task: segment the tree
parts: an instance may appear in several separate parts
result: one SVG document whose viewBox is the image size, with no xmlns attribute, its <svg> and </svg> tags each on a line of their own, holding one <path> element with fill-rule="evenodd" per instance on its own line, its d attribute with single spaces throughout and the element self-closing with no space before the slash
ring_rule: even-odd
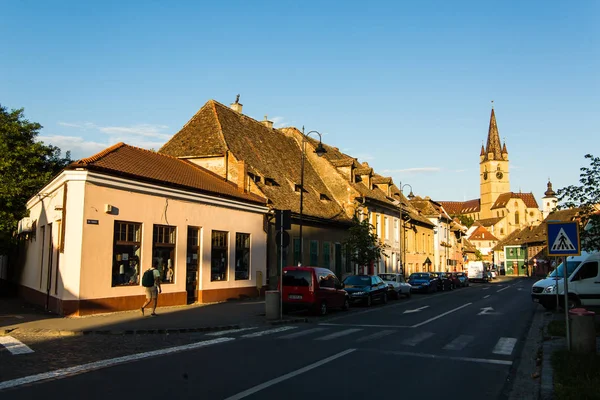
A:
<svg viewBox="0 0 600 400">
<path fill-rule="evenodd" d="M 17 228 L 18 221 L 27 215 L 26 202 L 46 184 L 71 161 L 69 151 L 63 159 L 59 148 L 35 140 L 42 126 L 38 123 L 25 120 L 23 109 L 9 111 L 0 104 L 0 254 L 7 254 Z"/>
<path fill-rule="evenodd" d="M 470 228 L 473 224 L 475 222 L 473 218 L 469 216 L 465 215 L 456 215 L 452 217 L 454 218 L 458 218 L 462 225 L 467 226 L 465 227 Z"/>
<path fill-rule="evenodd" d="M 374 226 L 369 223 L 368 220 L 359 221 L 356 215 L 353 219 L 353 226 L 348 230 L 349 235 L 348 240 L 344 243 L 346 247 L 351 255 L 351 260 L 361 266 L 368 266 L 373 262 L 377 262 L 384 254 L 384 250 L 387 246 L 381 243 L 374 231 Z"/>
<path fill-rule="evenodd" d="M 600 250 L 600 157 L 595 157 L 590 154 L 586 154 L 585 158 L 590 160 L 590 167 L 582 167 L 579 181 L 581 186 L 571 185 L 557 191 L 557 196 L 559 204 L 558 209 L 580 208 L 579 215 L 586 228 L 580 230 L 581 244 L 582 249 L 586 251 L 596 250 Z"/>
</svg>

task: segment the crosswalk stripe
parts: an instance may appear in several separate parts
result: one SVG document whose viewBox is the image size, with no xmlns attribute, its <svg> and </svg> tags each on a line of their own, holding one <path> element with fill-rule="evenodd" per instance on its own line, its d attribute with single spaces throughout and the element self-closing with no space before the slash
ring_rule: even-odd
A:
<svg viewBox="0 0 600 400">
<path fill-rule="evenodd" d="M 495 354 L 506 355 L 510 355 L 512 352 L 517 340 L 516 338 L 513 338 L 501 337 L 494 348 L 492 352 Z"/>
<path fill-rule="evenodd" d="M 220 336 L 227 335 L 244 331 L 253 330 L 258 329 L 258 327 L 249 327 L 247 328 L 243 328 L 226 330 L 217 332 L 207 333 L 206 336 Z"/>
<path fill-rule="evenodd" d="M 389 335 L 396 332 L 398 332 L 394 330 L 383 330 L 373 334 L 362 337 L 356 340 L 356 342 L 363 342 L 381 338 L 382 337 Z"/>
<path fill-rule="evenodd" d="M 350 329 L 342 330 L 316 339 L 314 340 L 326 341 L 324 340 L 329 340 L 354 333 L 362 330 L 363 329 L 355 328 L 351 328 Z"/>
<path fill-rule="evenodd" d="M 8 351 L 15 355 L 22 354 L 33 353 L 34 351 L 26 345 L 21 342 L 17 339 L 10 336 L 0 336 L 0 344 L 4 346 Z"/>
<path fill-rule="evenodd" d="M 303 336 L 327 330 L 327 328 L 314 328 L 310 329 L 281 336 L 277 339 L 292 339 Z"/>
<path fill-rule="evenodd" d="M 244 335 L 242 335 L 242 337 L 249 338 L 253 338 L 285 331 L 299 328 L 296 326 L 284 326 L 282 327 L 276 328 L 268 330 L 256 332 Z"/>
<path fill-rule="evenodd" d="M 460 335 L 451 342 L 447 344 L 444 348 L 446 350 L 461 350 L 465 347 L 472 341 L 474 340 L 474 336 L 466 335 Z"/>
<path fill-rule="evenodd" d="M 431 332 L 422 332 L 418 334 L 412 337 L 413 338 L 406 339 L 401 343 L 404 345 L 411 346 L 415 346 L 421 342 L 435 335 Z"/>
</svg>

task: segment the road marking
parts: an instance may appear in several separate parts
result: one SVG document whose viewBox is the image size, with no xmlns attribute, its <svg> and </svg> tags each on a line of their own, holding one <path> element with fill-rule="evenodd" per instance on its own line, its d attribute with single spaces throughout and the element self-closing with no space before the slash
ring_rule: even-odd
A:
<svg viewBox="0 0 600 400">
<path fill-rule="evenodd" d="M 435 335 L 434 333 L 430 332 L 422 332 L 410 338 L 403 340 L 402 343 L 404 345 L 411 346 L 415 346 L 421 342 Z"/>
<path fill-rule="evenodd" d="M 511 287 L 508 286 L 506 287 L 505 287 L 501 289 L 497 290 L 497 294 L 498 293 Z"/>
<path fill-rule="evenodd" d="M 466 335 L 460 335 L 455 339 L 451 342 L 446 345 L 443 349 L 448 350 L 461 350 L 465 347 L 472 341 L 474 340 L 474 336 Z"/>
<path fill-rule="evenodd" d="M 501 337 L 494 348 L 492 352 L 495 354 L 506 355 L 510 355 L 512 352 L 517 340 L 516 338 L 513 338 Z"/>
<path fill-rule="evenodd" d="M 356 342 L 363 342 L 378 339 L 382 337 L 387 336 L 398 331 L 393 330 L 383 330 L 373 334 L 362 337 L 356 340 Z"/>
<path fill-rule="evenodd" d="M 325 323 L 321 323 L 318 325 L 323 326 L 332 326 L 353 327 L 365 327 L 372 328 L 370 327 L 379 328 L 411 328 L 411 326 L 397 325 L 384 325 L 362 324 L 343 324 Z"/>
<path fill-rule="evenodd" d="M 60 379 L 71 376 L 121 364 L 144 359 L 152 357 L 166 355 L 184 351 L 192 350 L 217 344 L 236 340 L 234 338 L 218 338 L 190 344 L 142 353 L 94 362 L 30 376 L 2 382 L 0 382 L 0 390 L 6 389 L 39 382 L 51 379 Z"/>
<path fill-rule="evenodd" d="M 430 306 L 424 306 L 416 309 L 410 310 L 406 310 L 402 313 L 404 314 L 409 313 L 413 313 L 422 311 L 422 310 L 427 308 Z"/>
<path fill-rule="evenodd" d="M 227 335 L 244 331 L 253 330 L 258 329 L 258 327 L 250 327 L 246 328 L 243 328 L 226 330 L 217 332 L 207 333 L 206 336 L 220 336 Z"/>
<path fill-rule="evenodd" d="M 292 339 L 306 335 L 310 334 L 327 330 L 327 328 L 313 328 L 312 329 L 304 330 L 299 332 L 291 333 L 277 338 L 279 339 Z"/>
<path fill-rule="evenodd" d="M 285 331 L 299 328 L 296 326 L 284 326 L 282 327 L 276 328 L 268 330 L 242 335 L 242 337 L 249 338 L 253 338 Z"/>
<path fill-rule="evenodd" d="M 10 352 L 14 355 L 33 353 L 34 351 L 26 345 L 21 342 L 17 339 L 10 336 L 0 336 L 0 345 L 2 345 Z"/>
<path fill-rule="evenodd" d="M 491 295 L 487 295 L 482 298 L 484 299 L 491 297 L 489 296 Z"/>
<path fill-rule="evenodd" d="M 409 352 L 397 351 L 393 351 L 371 350 L 373 351 L 380 352 L 386 354 L 418 357 L 422 358 L 447 360 L 464 361 L 489 364 L 505 365 L 509 366 L 512 365 L 512 361 L 507 360 L 489 359 L 485 359 L 466 357 L 444 356 L 429 354 Z"/>
<path fill-rule="evenodd" d="M 349 329 L 343 330 L 315 339 L 316 340 L 322 341 L 329 340 L 340 337 L 348 335 L 363 330 L 359 328 L 351 328 Z"/>
<path fill-rule="evenodd" d="M 482 288 L 482 290 L 487 290 L 491 288 L 489 287 L 486 287 Z"/>
<path fill-rule="evenodd" d="M 227 398 L 224 400 L 238 400 L 246 397 L 274 385 L 309 371 L 332 361 L 338 358 L 342 357 L 355 351 L 357 349 L 349 349 L 342 352 L 326 358 L 321 360 L 302 368 L 263 383 L 241 392 Z"/>
<path fill-rule="evenodd" d="M 449 314 L 459 310 L 472 304 L 473 303 L 468 303 L 464 305 L 451 310 L 429 319 L 425 321 L 410 327 L 415 328 L 421 326 L 438 319 L 443 317 Z"/>
</svg>

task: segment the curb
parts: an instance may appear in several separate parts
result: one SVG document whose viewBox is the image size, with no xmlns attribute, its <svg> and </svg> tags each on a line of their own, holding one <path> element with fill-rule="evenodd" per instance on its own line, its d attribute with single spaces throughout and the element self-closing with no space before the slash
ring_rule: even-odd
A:
<svg viewBox="0 0 600 400">
<path fill-rule="evenodd" d="M 310 319 L 306 318 L 297 318 L 295 319 L 290 319 L 274 321 L 270 321 L 269 324 L 272 325 L 284 325 L 296 323 L 308 323 Z"/>
<path fill-rule="evenodd" d="M 7 335 L 14 332 L 44 336 L 66 337 L 71 336 L 98 335 L 129 335 L 162 334 L 176 334 L 183 333 L 206 332 L 219 331 L 235 329 L 240 329 L 241 325 L 230 325 L 192 328 L 185 328 L 149 329 L 123 330 L 63 330 L 41 329 L 19 329 L 17 328 L 0 330 L 0 336 Z"/>
<path fill-rule="evenodd" d="M 540 400 L 552 400 L 554 388 L 553 385 L 553 370 L 551 360 L 552 355 L 555 351 L 564 347 L 564 344 L 560 344 L 557 339 L 562 339 L 564 342 L 564 338 L 560 337 L 552 337 L 543 343 L 543 348 L 542 372 L 540 390 Z"/>
</svg>

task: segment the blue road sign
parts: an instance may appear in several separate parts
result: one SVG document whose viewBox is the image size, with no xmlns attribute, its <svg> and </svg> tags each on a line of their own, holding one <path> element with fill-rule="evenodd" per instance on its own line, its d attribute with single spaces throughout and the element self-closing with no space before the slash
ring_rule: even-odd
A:
<svg viewBox="0 0 600 400">
<path fill-rule="evenodd" d="M 579 227 L 577 222 L 547 222 L 547 233 L 548 255 L 551 256 L 572 256 L 581 254 L 579 235 Z"/>
</svg>

